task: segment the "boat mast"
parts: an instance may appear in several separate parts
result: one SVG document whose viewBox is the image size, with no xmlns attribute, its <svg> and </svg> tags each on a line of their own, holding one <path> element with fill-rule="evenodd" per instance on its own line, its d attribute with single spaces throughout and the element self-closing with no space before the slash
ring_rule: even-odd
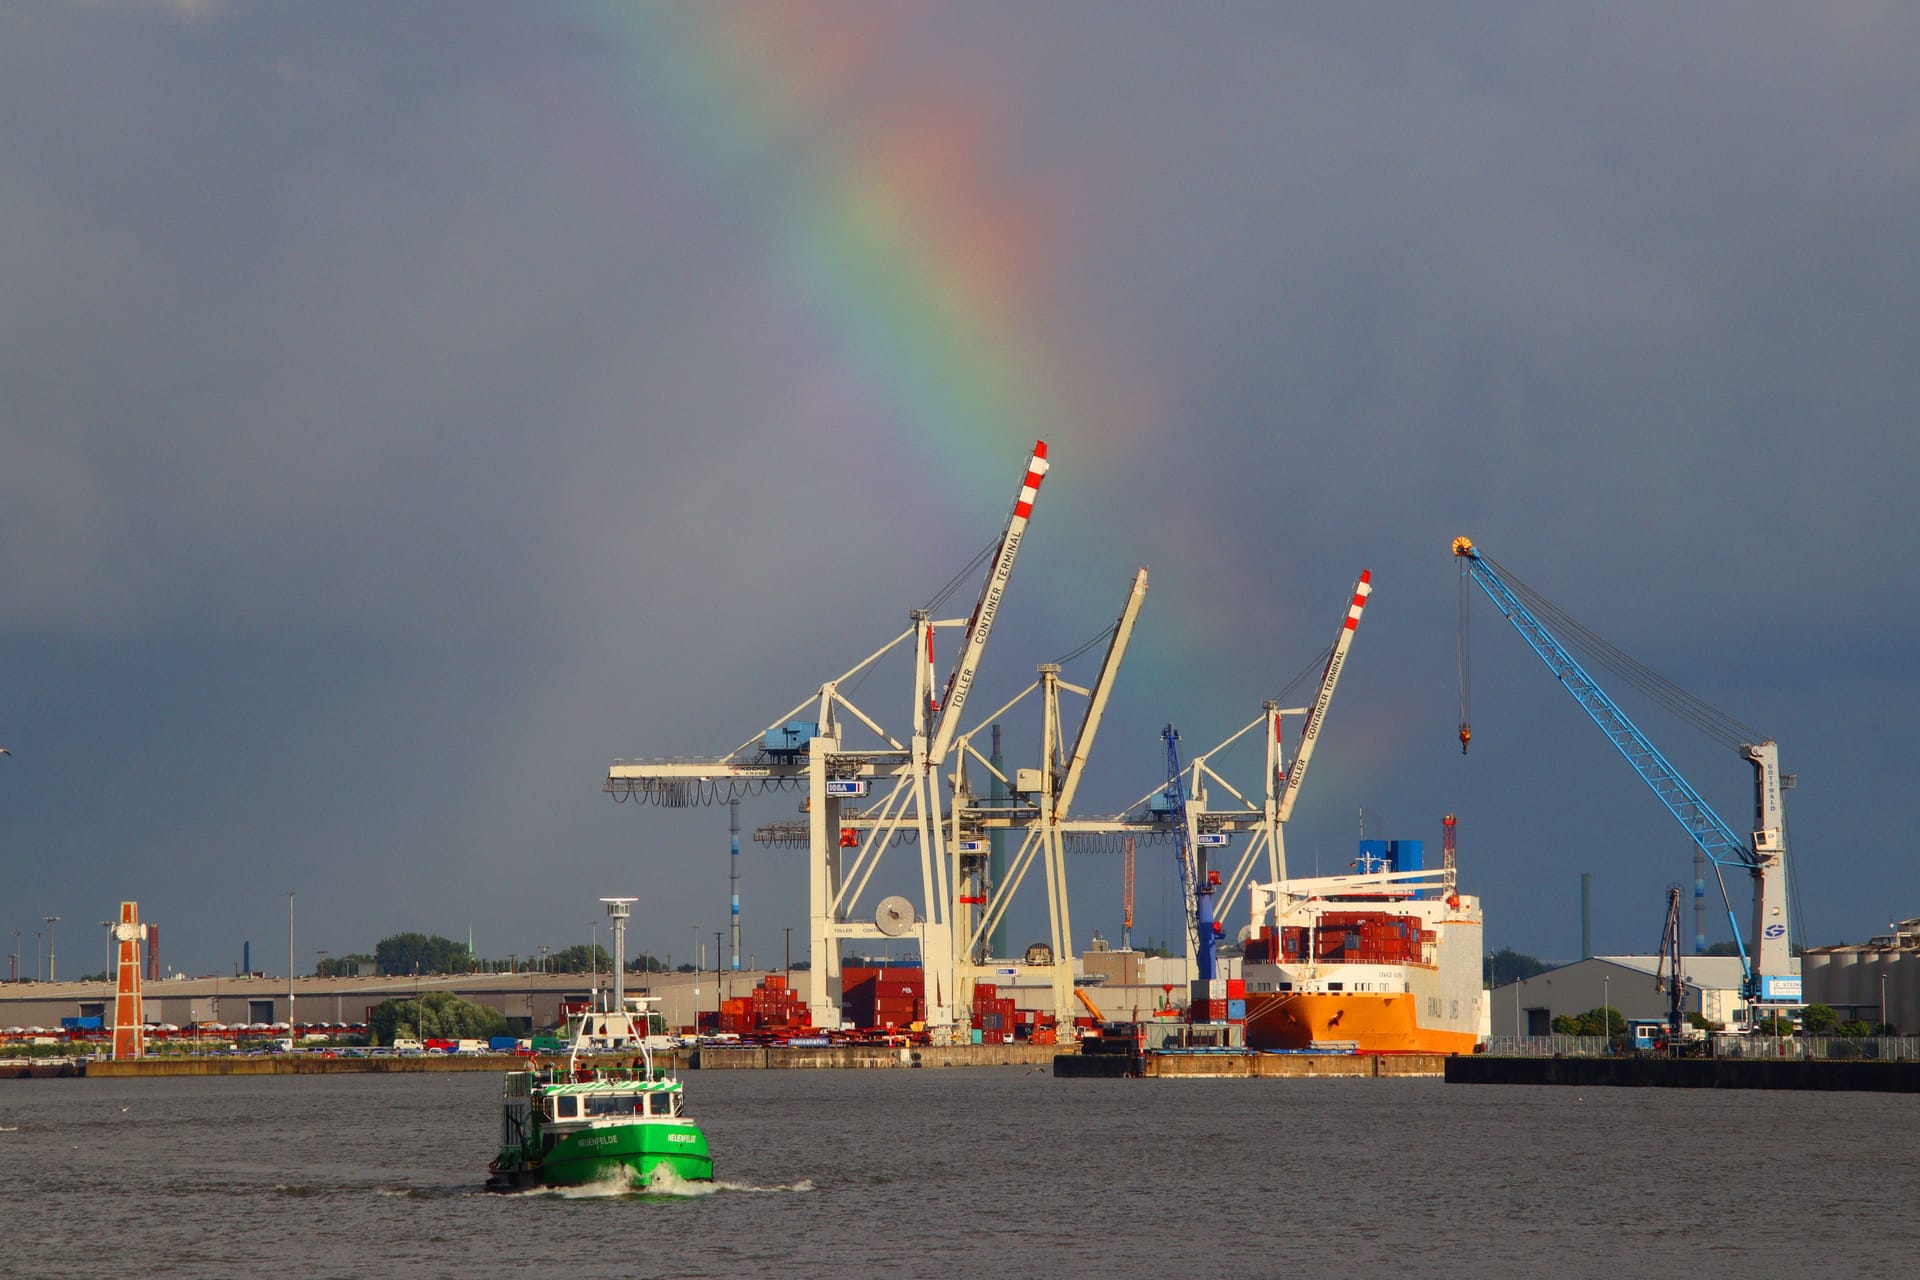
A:
<svg viewBox="0 0 1920 1280">
<path fill-rule="evenodd" d="M 626 922 L 630 913 L 630 905 L 638 899 L 631 897 L 613 897 L 600 899 L 607 905 L 607 912 L 612 921 L 614 946 L 613 957 L 613 1012 L 624 1015 L 626 1011 L 624 988 L 624 939 Z"/>
</svg>

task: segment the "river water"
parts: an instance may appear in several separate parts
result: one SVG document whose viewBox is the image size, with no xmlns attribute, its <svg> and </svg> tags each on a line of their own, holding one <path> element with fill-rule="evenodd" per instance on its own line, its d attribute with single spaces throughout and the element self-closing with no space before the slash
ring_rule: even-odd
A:
<svg viewBox="0 0 1920 1280">
<path fill-rule="evenodd" d="M 913 1276 L 1606 1276 L 1920 1275 L 1915 1099 L 1912 1095 L 1450 1086 L 1431 1080 L 1057 1081 L 1042 1069 L 689 1072 L 689 1109 L 710 1136 L 719 1182 L 684 1196 L 481 1192 L 497 1129 L 498 1077 L 482 1073 L 6 1082 L 0 1085 L 0 1152 L 9 1157 L 0 1276 L 592 1277 Z"/>
</svg>

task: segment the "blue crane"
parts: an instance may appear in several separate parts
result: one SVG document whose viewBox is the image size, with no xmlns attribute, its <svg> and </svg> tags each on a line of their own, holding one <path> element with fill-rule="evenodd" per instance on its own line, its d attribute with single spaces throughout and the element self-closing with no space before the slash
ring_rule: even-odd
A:
<svg viewBox="0 0 1920 1280">
<path fill-rule="evenodd" d="M 1210 981 L 1216 976 L 1216 942 L 1218 934 L 1213 918 L 1213 892 L 1218 880 L 1217 873 L 1202 875 L 1198 866 L 1189 816 L 1177 728 L 1169 724 L 1162 730 L 1167 750 L 1168 781 L 1165 793 L 1165 809 L 1177 832 L 1176 854 L 1182 878 L 1184 920 L 1189 950 L 1195 958 L 1198 979 Z"/>
<path fill-rule="evenodd" d="M 1473 579 L 1664 804 L 1717 869 L 1730 866 L 1746 870 L 1754 881 L 1751 935 L 1744 938 L 1722 877 L 1720 886 L 1743 969 L 1743 997 L 1749 1001 L 1796 1004 L 1801 1000 L 1801 981 L 1793 969 L 1788 926 L 1784 820 L 1777 745 L 1771 740 L 1739 744 L 1739 752 L 1755 771 L 1756 816 L 1750 840 L 1742 838 L 1728 826 L 1572 656 L 1534 611 L 1524 604 L 1506 574 L 1462 536 L 1452 543 L 1464 573 Z M 1462 718 L 1461 737 L 1464 752 L 1471 732 Z"/>
</svg>

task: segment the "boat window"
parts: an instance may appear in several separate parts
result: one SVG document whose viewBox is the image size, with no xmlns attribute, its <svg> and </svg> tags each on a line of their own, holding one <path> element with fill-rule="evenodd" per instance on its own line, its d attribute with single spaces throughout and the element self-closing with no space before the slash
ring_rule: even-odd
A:
<svg viewBox="0 0 1920 1280">
<path fill-rule="evenodd" d="M 1330 991 L 1344 991 L 1344 983 L 1340 982 L 1329 982 L 1326 988 Z"/>
<path fill-rule="evenodd" d="M 557 1118 L 564 1119 L 577 1118 L 579 1114 L 578 1108 L 579 1098 L 573 1095 L 562 1095 L 557 1100 Z"/>
</svg>

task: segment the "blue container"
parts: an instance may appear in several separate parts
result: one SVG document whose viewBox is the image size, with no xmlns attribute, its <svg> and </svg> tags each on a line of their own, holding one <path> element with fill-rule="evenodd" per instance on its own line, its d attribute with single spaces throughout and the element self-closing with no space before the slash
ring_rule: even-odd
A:
<svg viewBox="0 0 1920 1280">
<path fill-rule="evenodd" d="M 1247 1018 L 1245 998 L 1237 998 L 1227 1000 L 1227 1013 L 1229 1022 L 1244 1022 Z"/>
</svg>

